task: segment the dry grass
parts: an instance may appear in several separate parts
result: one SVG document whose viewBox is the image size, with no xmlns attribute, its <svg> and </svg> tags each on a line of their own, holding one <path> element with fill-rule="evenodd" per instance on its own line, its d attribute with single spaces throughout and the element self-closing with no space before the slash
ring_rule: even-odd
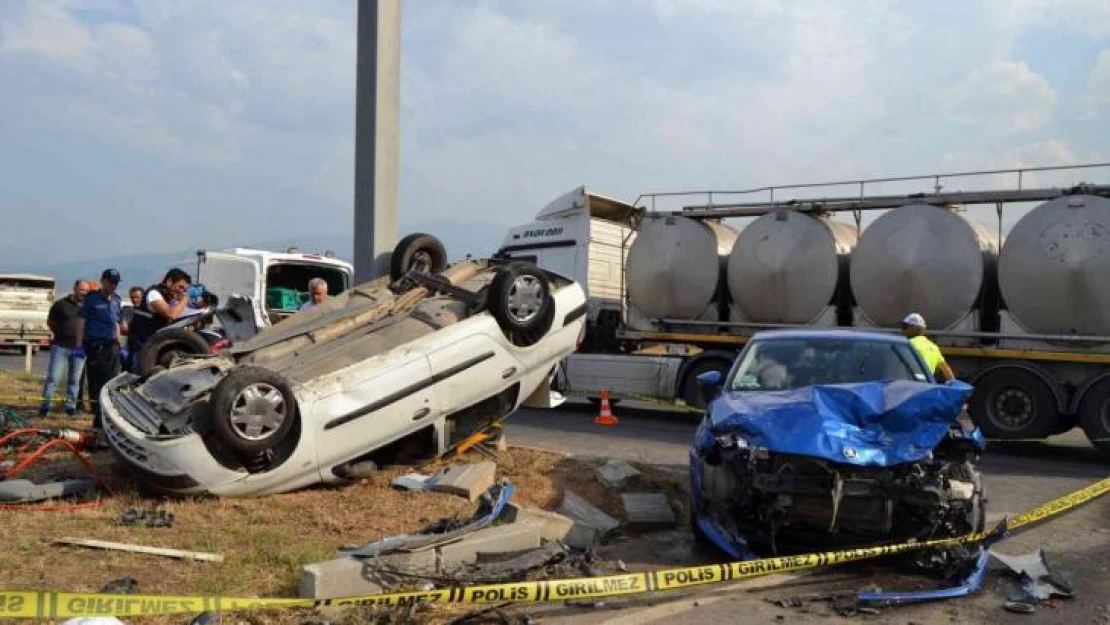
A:
<svg viewBox="0 0 1110 625">
<path fill-rule="evenodd" d="M 301 565 L 334 557 L 338 548 L 410 531 L 445 516 L 471 514 L 475 506 L 461 498 L 437 493 L 406 493 L 389 488 L 390 480 L 413 469 L 409 467 L 386 468 L 376 478 L 335 487 L 319 487 L 293 493 L 250 499 L 189 498 L 181 499 L 151 499 L 141 496 L 132 480 L 103 451 L 89 458 L 113 491 L 94 509 L 49 512 L 18 510 L 2 510 L 5 540 L 0 543 L 0 580 L 5 590 L 99 591 L 107 582 L 126 576 L 138 580 L 138 592 L 150 594 L 296 597 L 296 577 Z M 564 488 L 569 488 L 617 518 L 623 516 L 619 499 L 596 482 L 592 465 L 552 453 L 514 449 L 499 454 L 499 474 L 517 487 L 514 501 L 550 510 L 558 506 Z M 51 543 L 59 537 L 87 538 L 223 554 L 223 563 L 187 562 L 147 555 L 83 549 Z M 173 528 L 123 527 L 116 522 L 125 508 L 165 509 L 176 516 Z M 60 456 L 19 476 L 39 481 L 63 475 L 82 475 L 81 467 L 71 458 Z M 303 623 L 311 614 L 300 611 L 241 616 L 232 622 Z M 0 372 L 0 395 L 35 393 L 40 383 Z M 645 469 L 642 486 L 677 490 L 674 478 Z M 59 417 L 33 420 L 36 426 L 88 426 L 88 415 L 79 419 Z M 389 622 L 393 616 L 354 612 L 334 622 Z M 434 621 L 447 612 L 439 608 L 406 622 Z M 181 623 L 182 616 L 141 619 L 150 623 Z M 463 461 L 482 460 L 475 455 Z M 634 483 L 627 491 L 639 490 Z"/>
</svg>

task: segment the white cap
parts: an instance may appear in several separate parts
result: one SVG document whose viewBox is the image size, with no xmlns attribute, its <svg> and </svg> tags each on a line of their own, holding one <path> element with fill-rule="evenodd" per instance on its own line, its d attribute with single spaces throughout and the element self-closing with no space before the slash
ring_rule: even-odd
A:
<svg viewBox="0 0 1110 625">
<path fill-rule="evenodd" d="M 915 313 L 911 313 L 902 320 L 902 325 L 907 326 L 916 327 L 922 329 L 926 329 L 926 322 L 922 315 Z"/>
</svg>

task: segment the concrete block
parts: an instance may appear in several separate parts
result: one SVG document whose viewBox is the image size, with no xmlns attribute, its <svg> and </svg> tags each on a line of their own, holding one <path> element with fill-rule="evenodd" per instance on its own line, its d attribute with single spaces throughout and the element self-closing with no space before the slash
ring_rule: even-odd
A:
<svg viewBox="0 0 1110 625">
<path fill-rule="evenodd" d="M 424 552 L 400 553 L 365 559 L 346 557 L 306 565 L 302 568 L 298 583 L 298 593 L 301 598 L 323 599 L 379 593 L 412 579 L 395 574 L 399 572 L 428 576 L 434 575 L 438 572 L 436 552 L 429 550 Z"/>
<path fill-rule="evenodd" d="M 650 529 L 669 528 L 678 524 L 673 510 L 670 506 L 666 496 L 660 493 L 638 493 L 636 494 L 622 494 L 622 501 L 624 506 L 629 527 L 636 529 Z"/>
<path fill-rule="evenodd" d="M 568 546 L 575 549 L 586 551 L 594 548 L 599 544 L 601 536 L 599 530 L 591 526 L 575 521 L 563 542 Z"/>
<path fill-rule="evenodd" d="M 612 532 L 620 526 L 620 522 L 608 515 L 580 497 L 572 491 L 566 489 L 558 512 L 574 520 L 597 529 L 602 536 Z"/>
<path fill-rule="evenodd" d="M 574 525 L 573 520 L 563 515 L 534 508 L 526 508 L 514 503 L 510 503 L 504 508 L 503 517 L 508 523 L 523 523 L 535 526 L 541 539 L 551 541 L 564 541 Z"/>
<path fill-rule="evenodd" d="M 622 460 L 611 459 L 595 471 L 600 482 L 607 487 L 617 489 L 624 488 L 633 477 L 640 475 L 640 471 L 627 462 Z"/>
<path fill-rule="evenodd" d="M 479 552 L 484 554 L 507 553 L 540 547 L 540 537 L 534 525 L 513 523 L 479 530 L 457 542 L 441 546 L 436 549 L 438 553 L 440 572 L 449 574 L 466 564 L 477 562 Z"/>
<path fill-rule="evenodd" d="M 465 497 L 472 502 L 476 501 L 482 493 L 486 492 L 494 483 L 496 472 L 496 464 L 490 461 L 484 461 L 477 463 L 452 466 L 444 473 L 436 478 L 435 483 L 430 487 L 433 491 L 459 495 Z"/>
<path fill-rule="evenodd" d="M 301 598 L 312 599 L 326 599 L 379 593 L 384 591 L 383 586 L 362 578 L 363 562 L 354 558 L 340 558 L 332 560 L 305 565 L 301 570 L 298 583 L 298 593 Z"/>
</svg>

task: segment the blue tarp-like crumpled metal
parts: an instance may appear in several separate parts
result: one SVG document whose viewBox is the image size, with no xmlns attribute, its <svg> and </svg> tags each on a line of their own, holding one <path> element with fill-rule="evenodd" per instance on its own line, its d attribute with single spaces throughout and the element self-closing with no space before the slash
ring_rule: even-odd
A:
<svg viewBox="0 0 1110 625">
<path fill-rule="evenodd" d="M 753 446 L 766 448 L 773 452 L 810 456 L 851 465 L 881 467 L 921 460 L 945 437 L 972 392 L 972 386 L 957 381 L 942 385 L 910 381 L 892 381 L 803 387 L 795 390 L 759 392 L 724 392 L 709 406 L 710 428 L 714 434 L 734 433 Z"/>
</svg>

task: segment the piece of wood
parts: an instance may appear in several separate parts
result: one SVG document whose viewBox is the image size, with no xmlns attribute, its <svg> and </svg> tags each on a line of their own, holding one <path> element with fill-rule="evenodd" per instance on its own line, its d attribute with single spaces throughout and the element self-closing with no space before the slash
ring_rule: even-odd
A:
<svg viewBox="0 0 1110 625">
<path fill-rule="evenodd" d="M 61 538 L 55 540 L 54 543 L 101 549 L 147 554 L 187 560 L 196 560 L 214 562 L 222 562 L 224 557 L 220 554 L 187 551 L 174 549 L 135 545 L 90 539 Z"/>
</svg>

